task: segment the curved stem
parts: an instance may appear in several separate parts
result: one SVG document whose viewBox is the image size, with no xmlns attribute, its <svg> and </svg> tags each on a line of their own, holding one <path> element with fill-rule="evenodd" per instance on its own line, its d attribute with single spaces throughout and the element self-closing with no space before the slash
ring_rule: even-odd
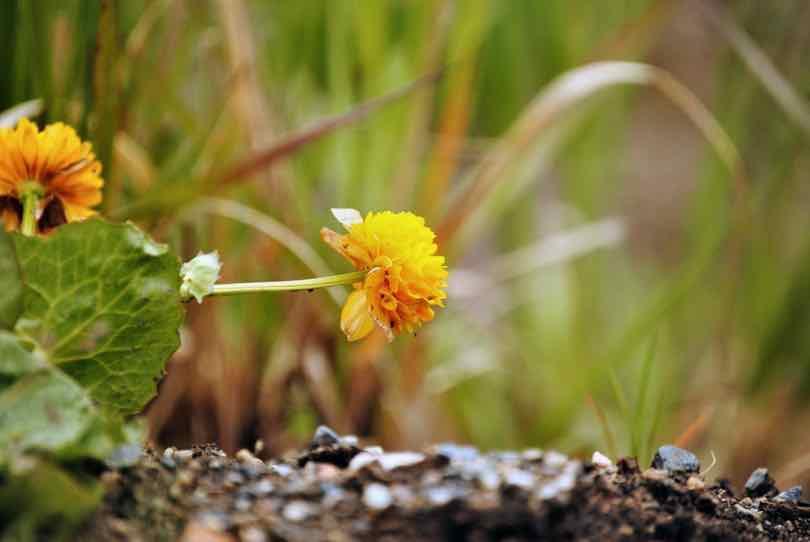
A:
<svg viewBox="0 0 810 542">
<path fill-rule="evenodd" d="M 245 293 L 308 290 L 353 283 L 363 279 L 366 274 L 365 270 L 348 273 L 308 279 L 281 281 L 220 284 L 215 284 L 210 295 L 233 295 Z"/>
</svg>

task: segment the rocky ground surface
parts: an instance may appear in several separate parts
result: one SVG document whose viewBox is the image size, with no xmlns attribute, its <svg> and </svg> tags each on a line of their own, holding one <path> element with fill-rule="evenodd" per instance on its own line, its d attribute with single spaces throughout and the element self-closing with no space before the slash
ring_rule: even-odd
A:
<svg viewBox="0 0 810 542">
<path fill-rule="evenodd" d="M 102 475 L 107 491 L 103 507 L 89 523 L 82 540 L 171 540 L 225 542 L 301 541 L 508 540 L 810 540 L 810 504 L 802 501 L 800 487 L 779 492 L 765 469 L 757 469 L 738 495 L 726 484 L 707 485 L 700 474 L 696 456 L 675 447 L 661 447 L 651 467 L 641 471 L 634 460 L 624 459 L 614 464 L 597 452 L 589 462 L 580 462 L 553 451 L 527 450 L 520 452 L 483 453 L 471 447 L 442 443 L 421 452 L 387 452 L 375 447 L 360 447 L 355 437 L 339 437 L 327 428 L 319 428 L 309 448 L 296 455 L 265 463 L 245 449 L 230 458 L 213 446 L 123 453 L 120 466 Z"/>
</svg>

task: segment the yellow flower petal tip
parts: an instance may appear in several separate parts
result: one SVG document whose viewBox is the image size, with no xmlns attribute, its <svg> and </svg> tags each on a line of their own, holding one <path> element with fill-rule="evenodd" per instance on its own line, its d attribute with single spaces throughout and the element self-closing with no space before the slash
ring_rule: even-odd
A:
<svg viewBox="0 0 810 542">
<path fill-rule="evenodd" d="M 360 340 L 370 334 L 376 324 L 385 334 L 390 342 L 399 333 L 414 331 L 434 317 L 433 306 L 444 306 L 448 274 L 444 257 L 437 254 L 434 232 L 426 225 L 423 218 L 409 212 L 396 213 L 389 211 L 367 214 L 364 219 L 356 210 L 340 209 L 332 211 L 347 230 L 347 234 L 339 234 L 328 228 L 321 229 L 321 238 L 359 270 L 367 272 L 363 281 L 355 284 L 355 290 L 349 297 L 341 312 L 341 328 L 350 341 Z"/>
<path fill-rule="evenodd" d="M 51 124 L 40 131 L 36 125 L 27 119 L 21 119 L 15 128 L 0 128 L 0 216 L 6 229 L 13 230 L 18 228 L 22 219 L 22 191 L 36 185 L 41 194 L 36 212 L 38 232 L 45 232 L 64 223 L 81 220 L 96 214 L 92 208 L 101 202 L 103 181 L 101 177 L 101 165 L 93 153 L 91 144 L 81 140 L 74 129 L 62 123 Z"/>
</svg>

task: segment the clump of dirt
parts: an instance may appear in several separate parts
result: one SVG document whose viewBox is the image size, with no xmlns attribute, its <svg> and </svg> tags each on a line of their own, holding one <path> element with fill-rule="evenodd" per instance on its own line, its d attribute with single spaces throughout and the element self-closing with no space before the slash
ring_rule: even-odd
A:
<svg viewBox="0 0 810 542">
<path fill-rule="evenodd" d="M 354 437 L 339 437 L 324 427 L 307 450 L 290 457 L 263 462 L 245 449 L 232 458 L 210 445 L 186 450 L 146 451 L 133 466 L 111 470 L 103 476 L 107 490 L 104 505 L 88 525 L 84 540 L 121 540 L 290 541 L 531 540 L 810 540 L 810 504 L 801 501 L 797 488 L 776 495 L 771 487 L 750 492 L 758 497 L 736 497 L 727 484 L 707 485 L 692 466 L 679 467 L 680 450 L 664 447 L 655 468 L 640 470 L 634 460 L 624 458 L 614 465 L 601 456 L 584 463 L 553 451 L 527 450 L 520 452 L 483 453 L 472 447 L 444 443 L 419 452 L 386 452 L 377 447 L 361 448 Z"/>
</svg>

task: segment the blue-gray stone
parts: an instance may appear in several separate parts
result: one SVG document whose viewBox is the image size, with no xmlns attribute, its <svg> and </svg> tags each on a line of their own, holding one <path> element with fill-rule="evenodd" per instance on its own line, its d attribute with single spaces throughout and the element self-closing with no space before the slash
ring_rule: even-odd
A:
<svg viewBox="0 0 810 542">
<path fill-rule="evenodd" d="M 107 466 L 111 468 L 121 468 L 134 466 L 143 455 L 143 451 L 141 445 L 129 444 L 124 444 L 114 449 L 110 456 L 106 460 Z"/>
<path fill-rule="evenodd" d="M 754 498 L 764 496 L 775 491 L 774 481 L 769 474 L 767 468 L 761 467 L 753 471 L 745 484 L 745 491 L 747 496 Z"/>
<path fill-rule="evenodd" d="M 775 500 L 784 502 L 797 503 L 801 500 L 802 494 L 802 486 L 794 486 L 778 494 L 774 499 Z"/>
<path fill-rule="evenodd" d="M 700 463 L 697 457 L 692 453 L 687 450 L 682 449 L 672 445 L 660 446 L 653 459 L 651 466 L 656 469 L 665 470 L 674 473 L 695 473 L 700 471 Z"/>
<path fill-rule="evenodd" d="M 332 429 L 324 425 L 320 425 L 316 430 L 310 445 L 311 448 L 316 448 L 326 446 L 334 446 L 340 444 L 340 438 Z"/>
<path fill-rule="evenodd" d="M 479 457 L 479 453 L 477 449 L 471 446 L 465 445 L 459 445 L 452 443 L 441 443 L 434 446 L 434 451 L 439 455 L 444 457 L 452 462 L 463 462 L 474 461 Z"/>
</svg>

